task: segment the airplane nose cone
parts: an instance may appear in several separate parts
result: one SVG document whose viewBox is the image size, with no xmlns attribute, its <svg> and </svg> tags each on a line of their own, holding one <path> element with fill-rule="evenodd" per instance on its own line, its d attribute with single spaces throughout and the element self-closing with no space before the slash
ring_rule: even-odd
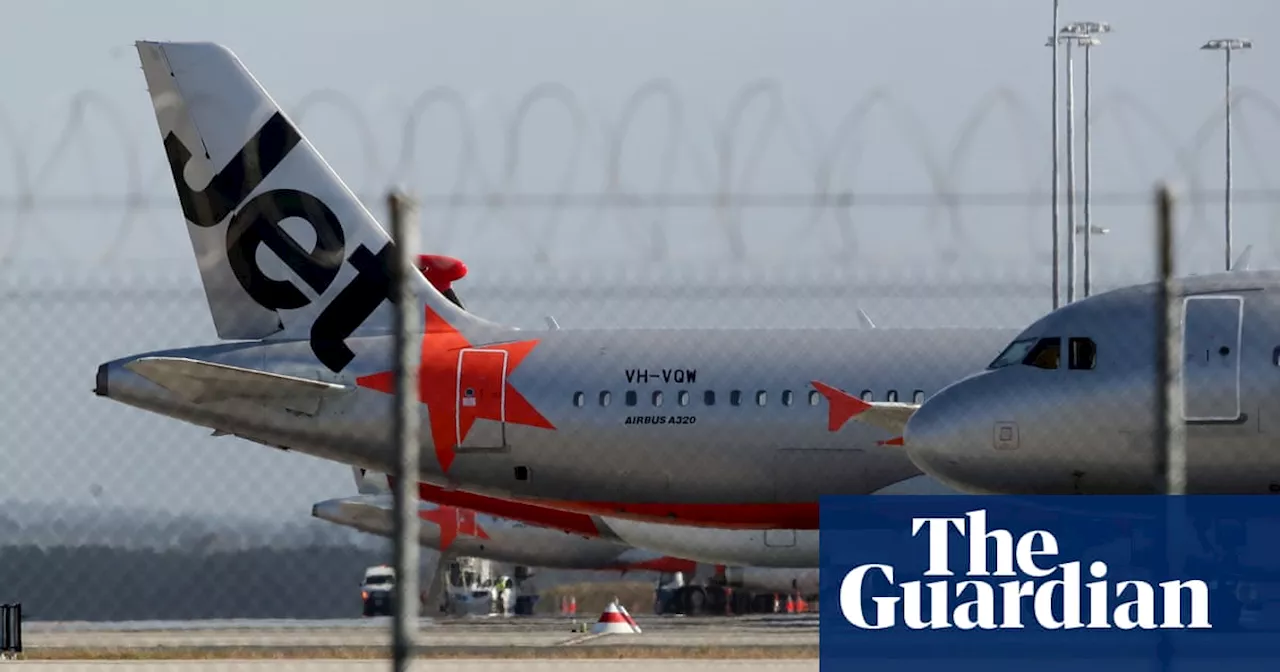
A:
<svg viewBox="0 0 1280 672">
<path fill-rule="evenodd" d="M 980 400 L 983 381 L 976 379 L 960 381 L 943 390 L 925 402 L 912 416 L 904 429 L 904 447 L 913 463 L 928 475 L 955 489 L 972 493 L 986 492 L 984 486 L 984 464 L 991 459 L 993 422 L 989 408 L 984 408 Z"/>
<path fill-rule="evenodd" d="M 944 392 L 928 400 L 913 414 L 904 428 L 903 443 L 909 457 L 918 468 L 936 479 L 950 483 L 944 476 L 956 460 L 954 447 L 957 428 L 953 406 Z"/>
</svg>

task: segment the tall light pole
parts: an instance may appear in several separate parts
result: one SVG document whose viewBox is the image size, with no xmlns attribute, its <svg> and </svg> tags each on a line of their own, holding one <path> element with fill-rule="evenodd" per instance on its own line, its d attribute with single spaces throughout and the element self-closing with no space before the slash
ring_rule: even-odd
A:
<svg viewBox="0 0 1280 672">
<path fill-rule="evenodd" d="M 1066 100 L 1067 190 L 1067 228 L 1068 234 L 1067 257 L 1067 304 L 1073 303 L 1075 299 L 1076 276 L 1075 269 L 1076 256 L 1075 243 L 1075 206 L 1074 125 L 1075 110 L 1074 105 L 1074 70 L 1072 46 L 1077 36 L 1063 28 L 1057 39 L 1066 44 Z"/>
<path fill-rule="evenodd" d="M 1052 151 L 1051 224 L 1053 240 L 1052 245 L 1052 291 L 1053 295 L 1052 302 L 1054 311 L 1059 307 L 1061 295 L 1060 288 L 1060 257 L 1059 192 L 1060 181 L 1059 174 L 1059 145 L 1058 94 L 1058 55 L 1057 40 L 1059 17 L 1059 0 L 1053 0 L 1053 27 L 1046 45 L 1052 49 L 1052 100 L 1051 104 L 1052 118 Z"/>
<path fill-rule="evenodd" d="M 1091 48 L 1101 43 L 1095 36 L 1113 31 L 1109 23 L 1103 22 L 1075 22 L 1064 27 L 1063 32 L 1077 36 L 1074 44 L 1083 47 L 1085 52 L 1084 155 L 1084 225 L 1082 230 L 1084 237 L 1084 273 L 1083 294 L 1086 298 L 1091 295 L 1092 281 L 1091 248 L 1091 238 L 1095 231 L 1091 219 Z M 1072 236 L 1077 233 L 1073 227 Z"/>
<path fill-rule="evenodd" d="M 1204 50 L 1216 50 L 1225 52 L 1225 193 L 1224 197 L 1225 237 L 1225 269 L 1231 271 L 1232 255 L 1232 167 L 1231 154 L 1232 150 L 1231 135 L 1231 69 L 1232 51 L 1237 50 L 1247 50 L 1252 48 L 1252 41 L 1244 38 L 1211 39 L 1200 48 Z"/>
</svg>

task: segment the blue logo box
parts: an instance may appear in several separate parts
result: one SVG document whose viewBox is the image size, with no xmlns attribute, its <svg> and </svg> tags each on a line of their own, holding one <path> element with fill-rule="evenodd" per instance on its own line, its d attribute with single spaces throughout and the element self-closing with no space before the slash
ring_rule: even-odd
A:
<svg viewBox="0 0 1280 672">
<path fill-rule="evenodd" d="M 822 669 L 1034 671 L 1087 669 L 1091 672 L 1118 670 L 1280 670 L 1280 498 L 1264 496 L 878 496 L 824 497 L 821 502 L 820 656 Z"/>
</svg>

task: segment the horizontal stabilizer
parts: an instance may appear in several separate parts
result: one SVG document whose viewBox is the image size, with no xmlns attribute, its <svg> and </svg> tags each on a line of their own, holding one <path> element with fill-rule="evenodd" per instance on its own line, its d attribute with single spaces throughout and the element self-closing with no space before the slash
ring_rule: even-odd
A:
<svg viewBox="0 0 1280 672">
<path fill-rule="evenodd" d="M 284 401 L 295 400 L 318 400 L 322 397 L 345 392 L 351 389 L 341 385 L 191 359 L 166 357 L 145 357 L 126 364 L 127 368 L 191 403 L 205 403 L 235 399 Z"/>
</svg>

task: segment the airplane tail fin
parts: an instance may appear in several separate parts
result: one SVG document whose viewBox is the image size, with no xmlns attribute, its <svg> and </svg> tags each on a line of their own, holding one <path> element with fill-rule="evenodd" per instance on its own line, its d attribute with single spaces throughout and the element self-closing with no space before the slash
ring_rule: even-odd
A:
<svg viewBox="0 0 1280 672">
<path fill-rule="evenodd" d="M 318 361 L 338 372 L 354 357 L 344 341 L 353 335 L 391 331 L 391 265 L 396 259 L 391 238 L 231 50 L 214 42 L 136 42 L 160 132 L 218 336 L 223 339 L 299 338 L 311 340 Z M 418 300 L 458 330 L 475 323 L 495 326 L 468 313 L 442 295 L 418 273 L 410 275 Z"/>
<path fill-rule="evenodd" d="M 353 466 L 352 469 L 354 473 L 357 486 L 358 494 L 365 495 L 381 495 L 392 493 L 386 475 L 376 472 L 371 472 L 363 468 Z"/>
</svg>

